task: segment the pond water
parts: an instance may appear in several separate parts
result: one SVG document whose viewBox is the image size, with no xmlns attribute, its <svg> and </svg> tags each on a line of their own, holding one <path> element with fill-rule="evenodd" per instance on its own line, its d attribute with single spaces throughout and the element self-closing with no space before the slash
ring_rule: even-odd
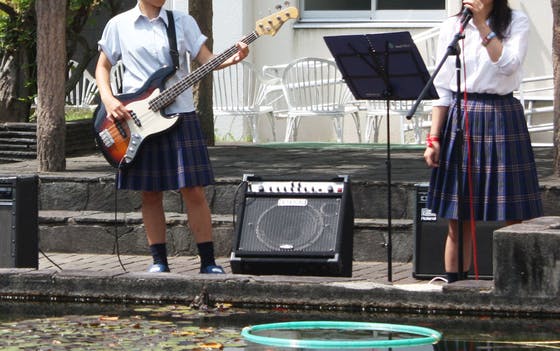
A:
<svg viewBox="0 0 560 351">
<path fill-rule="evenodd" d="M 297 311 L 280 308 L 266 309 L 240 309 L 224 304 L 201 310 L 193 307 L 177 305 L 133 305 L 8 302 L 0 300 L 0 350 L 20 350 L 219 350 L 234 351 L 294 350 L 250 343 L 243 339 L 240 334 L 243 327 L 257 324 L 296 321 L 345 321 L 387 323 L 419 326 L 433 329 L 443 333 L 443 339 L 438 344 L 403 348 L 397 350 L 418 351 L 460 351 L 481 350 L 490 351 L 549 350 L 560 349 L 560 320 L 555 319 L 505 318 L 461 316 L 449 316 L 357 313 L 339 312 Z M 349 332 L 342 336 L 342 331 L 321 330 L 304 333 L 291 333 L 289 337 L 324 339 L 349 339 L 362 337 L 393 338 L 399 336 L 380 333 Z M 286 333 L 279 332 L 275 337 L 286 337 Z M 386 348 L 371 348 L 368 350 L 389 350 Z"/>
</svg>

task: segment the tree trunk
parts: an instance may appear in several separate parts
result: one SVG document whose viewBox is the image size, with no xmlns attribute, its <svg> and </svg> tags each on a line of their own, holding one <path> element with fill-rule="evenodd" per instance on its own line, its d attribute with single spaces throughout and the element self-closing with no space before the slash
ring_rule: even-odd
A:
<svg viewBox="0 0 560 351">
<path fill-rule="evenodd" d="M 18 51 L 12 55 L 8 53 L 0 54 L 0 122 L 28 122 L 30 107 L 30 102 L 20 99 L 21 96 L 29 96 L 30 92 L 25 83 L 28 79 L 26 68 L 29 67 L 28 61 L 24 52 Z"/>
<path fill-rule="evenodd" d="M 213 104 L 212 97 L 213 91 L 212 74 L 210 74 L 193 87 L 194 98 L 197 111 L 206 140 L 208 145 L 215 145 L 213 115 Z M 204 0 L 189 0 L 189 13 L 195 18 L 199 25 L 201 30 L 208 38 L 206 45 L 212 52 L 213 48 L 213 39 L 212 24 L 213 12 L 212 1 Z M 193 70 L 199 66 L 194 60 L 191 66 Z"/>
<path fill-rule="evenodd" d="M 560 109 L 559 105 L 560 101 L 560 26 L 560 0 L 551 0 L 553 15 L 553 49 L 552 53 L 553 59 L 554 85 L 554 129 L 553 140 L 554 146 L 553 167 L 555 175 L 560 176 L 560 154 L 559 150 L 560 146 Z"/>
<path fill-rule="evenodd" d="M 38 69 L 37 76 L 38 91 L 37 106 L 37 152 L 39 163 L 39 171 L 65 171 L 65 119 L 64 115 L 65 99 L 66 43 L 65 25 L 66 21 L 66 0 L 36 1 L 37 25 L 37 65 Z"/>
</svg>

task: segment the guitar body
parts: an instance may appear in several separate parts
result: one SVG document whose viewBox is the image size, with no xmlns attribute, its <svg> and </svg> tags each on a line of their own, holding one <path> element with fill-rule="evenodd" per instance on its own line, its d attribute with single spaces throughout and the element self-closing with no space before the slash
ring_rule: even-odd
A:
<svg viewBox="0 0 560 351">
<path fill-rule="evenodd" d="M 94 130 L 97 143 L 107 161 L 114 167 L 121 168 L 131 164 L 144 140 L 148 137 L 162 132 L 173 126 L 179 118 L 175 116 L 164 116 L 161 111 L 153 111 L 150 107 L 149 102 L 160 94 L 166 80 L 176 71 L 171 67 L 164 67 L 153 74 L 138 92 L 115 96 L 124 104 L 134 117 L 123 121 L 112 121 L 108 116 L 103 104 L 99 105 L 94 113 Z"/>
</svg>

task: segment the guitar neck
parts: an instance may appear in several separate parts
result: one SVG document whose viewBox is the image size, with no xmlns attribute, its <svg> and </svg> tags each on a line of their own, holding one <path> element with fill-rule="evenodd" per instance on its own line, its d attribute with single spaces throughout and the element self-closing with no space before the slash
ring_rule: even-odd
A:
<svg viewBox="0 0 560 351">
<path fill-rule="evenodd" d="M 233 45 L 233 46 L 216 56 L 215 56 L 209 61 L 199 67 L 187 76 L 163 91 L 156 97 L 149 101 L 149 108 L 153 111 L 159 111 L 172 103 L 176 98 L 176 97 L 196 83 L 218 67 L 238 51 L 237 45 Z M 240 40 L 240 41 L 248 45 L 257 39 L 259 36 L 257 32 L 254 31 Z"/>
</svg>

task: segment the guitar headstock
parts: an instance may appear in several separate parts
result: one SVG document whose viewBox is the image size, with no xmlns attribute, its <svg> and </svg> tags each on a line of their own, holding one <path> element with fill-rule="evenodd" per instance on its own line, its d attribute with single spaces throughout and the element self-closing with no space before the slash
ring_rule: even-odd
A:
<svg viewBox="0 0 560 351">
<path fill-rule="evenodd" d="M 256 26 L 255 31 L 260 35 L 270 35 L 274 36 L 284 23 L 290 19 L 294 19 L 298 17 L 299 13 L 298 9 L 294 7 L 289 7 L 261 19 L 256 22 Z"/>
</svg>

